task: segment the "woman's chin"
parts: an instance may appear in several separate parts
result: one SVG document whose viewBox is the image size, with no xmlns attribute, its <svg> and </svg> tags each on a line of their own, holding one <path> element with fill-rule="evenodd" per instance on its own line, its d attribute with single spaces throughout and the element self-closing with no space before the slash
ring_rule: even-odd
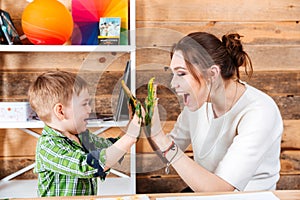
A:
<svg viewBox="0 0 300 200">
<path fill-rule="evenodd" d="M 204 104 L 198 105 L 200 104 L 194 104 L 191 103 L 184 105 L 192 112 L 196 111 L 201 108 L 201 106 Z"/>
<path fill-rule="evenodd" d="M 193 112 L 199 109 L 199 107 L 194 105 L 184 105 L 192 112 Z"/>
</svg>

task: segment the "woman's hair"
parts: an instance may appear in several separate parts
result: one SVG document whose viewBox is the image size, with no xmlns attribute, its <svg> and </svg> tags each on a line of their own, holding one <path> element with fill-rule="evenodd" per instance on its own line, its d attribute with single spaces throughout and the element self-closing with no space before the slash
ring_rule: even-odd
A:
<svg viewBox="0 0 300 200">
<path fill-rule="evenodd" d="M 73 94 L 79 95 L 82 90 L 88 89 L 88 85 L 86 81 L 79 76 L 74 73 L 63 71 L 50 71 L 42 74 L 38 76 L 36 80 L 33 82 L 29 88 L 28 95 L 29 101 L 32 108 L 36 112 L 40 119 L 46 122 L 50 122 L 52 109 L 54 108 L 55 104 L 60 103 L 67 106 L 72 98 Z"/>
<path fill-rule="evenodd" d="M 171 59 L 175 51 L 181 51 L 183 55 L 188 69 L 194 77 L 198 80 L 197 71 L 193 66 L 197 66 L 200 71 L 201 71 L 203 76 L 206 76 L 206 69 L 210 68 L 213 65 L 218 65 L 221 70 L 221 74 L 224 79 L 229 79 L 234 77 L 240 79 L 239 69 L 242 65 L 245 69 L 246 75 L 250 78 L 253 72 L 252 63 L 249 56 L 243 49 L 240 38 L 241 36 L 236 33 L 227 34 L 222 37 L 222 41 L 215 36 L 209 33 L 203 32 L 195 32 L 189 34 L 181 39 L 178 43 L 174 45 L 171 54 Z"/>
</svg>

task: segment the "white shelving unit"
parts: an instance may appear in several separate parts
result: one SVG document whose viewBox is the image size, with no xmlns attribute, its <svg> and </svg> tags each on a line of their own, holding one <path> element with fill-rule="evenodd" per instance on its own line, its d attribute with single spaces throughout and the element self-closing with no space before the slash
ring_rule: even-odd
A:
<svg viewBox="0 0 300 200">
<path fill-rule="evenodd" d="M 134 95 L 136 89 L 135 85 L 136 57 L 136 40 L 135 36 L 136 26 L 136 9 L 135 0 L 130 0 L 130 11 L 129 15 L 130 22 L 129 45 L 87 45 L 0 45 L 0 53 L 29 52 L 125 52 L 130 53 L 131 67 L 131 89 Z M 108 178 L 99 184 L 98 194 L 103 195 L 136 194 L 136 160 L 135 156 L 136 148 L 134 144 L 130 151 L 130 177 L 117 171 L 113 170 L 111 171 L 121 177 L 119 178 Z M 9 197 L 16 197 L 14 198 L 23 197 L 28 198 L 36 196 L 37 180 L 10 180 L 15 177 L 33 168 L 34 164 L 26 167 L 0 180 L 0 198 Z M 35 137 L 39 137 L 40 135 L 30 130 L 30 128 L 43 128 L 43 122 L 39 121 L 27 121 L 29 122 L 15 123 L 0 123 L 0 128 L 4 129 L 13 128 L 18 128 L 27 133 Z M 127 121 L 115 123 L 110 121 L 106 122 L 92 121 L 88 123 L 88 127 L 100 127 L 96 134 L 99 134 L 110 127 L 119 127 L 126 126 L 128 122 Z"/>
<path fill-rule="evenodd" d="M 136 193 L 135 184 L 135 146 L 132 146 L 130 153 L 130 176 L 116 170 L 112 169 L 110 172 L 120 177 L 114 178 L 108 178 L 102 183 L 99 179 L 98 190 L 98 195 L 111 195 L 134 194 Z M 0 198 L 10 198 L 37 197 L 36 188 L 37 190 L 37 180 L 10 180 L 35 167 L 35 163 L 33 163 L 0 180 Z M 34 120 L 23 122 L 5 122 L 0 123 L 0 128 L 17 128 L 30 135 L 37 138 L 41 136 L 29 128 L 43 128 L 44 124 L 42 121 Z M 117 122 L 113 121 L 89 120 L 87 127 L 90 128 L 100 128 L 93 133 L 99 135 L 100 134 L 109 128 L 114 127 L 123 127 L 127 125 L 129 121 L 121 121 Z"/>
<path fill-rule="evenodd" d="M 94 45 L 0 45 L 0 52 L 134 52 L 135 50 L 135 46 L 131 45 L 100 45 L 102 46 Z"/>
</svg>

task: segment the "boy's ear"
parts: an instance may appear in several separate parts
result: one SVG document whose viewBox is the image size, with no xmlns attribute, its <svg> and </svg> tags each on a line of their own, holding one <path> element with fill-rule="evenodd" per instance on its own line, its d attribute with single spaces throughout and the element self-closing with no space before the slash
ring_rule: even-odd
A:
<svg viewBox="0 0 300 200">
<path fill-rule="evenodd" d="M 53 108 L 55 116 L 60 120 L 66 119 L 65 118 L 65 117 L 63 109 L 63 105 L 60 103 L 56 103 L 58 104 L 55 104 L 54 108 Z"/>
</svg>

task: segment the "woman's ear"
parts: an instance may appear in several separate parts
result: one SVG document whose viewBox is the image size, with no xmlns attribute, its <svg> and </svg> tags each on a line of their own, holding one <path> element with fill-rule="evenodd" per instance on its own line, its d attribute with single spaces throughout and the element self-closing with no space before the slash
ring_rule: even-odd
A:
<svg viewBox="0 0 300 200">
<path fill-rule="evenodd" d="M 208 70 L 208 75 L 209 79 L 213 82 L 220 76 L 221 71 L 219 66 L 217 65 L 212 65 Z"/>
<path fill-rule="evenodd" d="M 65 118 L 65 117 L 63 109 L 63 105 L 60 103 L 56 103 L 58 104 L 55 104 L 54 108 L 53 108 L 55 116 L 60 120 L 66 119 Z"/>
</svg>

